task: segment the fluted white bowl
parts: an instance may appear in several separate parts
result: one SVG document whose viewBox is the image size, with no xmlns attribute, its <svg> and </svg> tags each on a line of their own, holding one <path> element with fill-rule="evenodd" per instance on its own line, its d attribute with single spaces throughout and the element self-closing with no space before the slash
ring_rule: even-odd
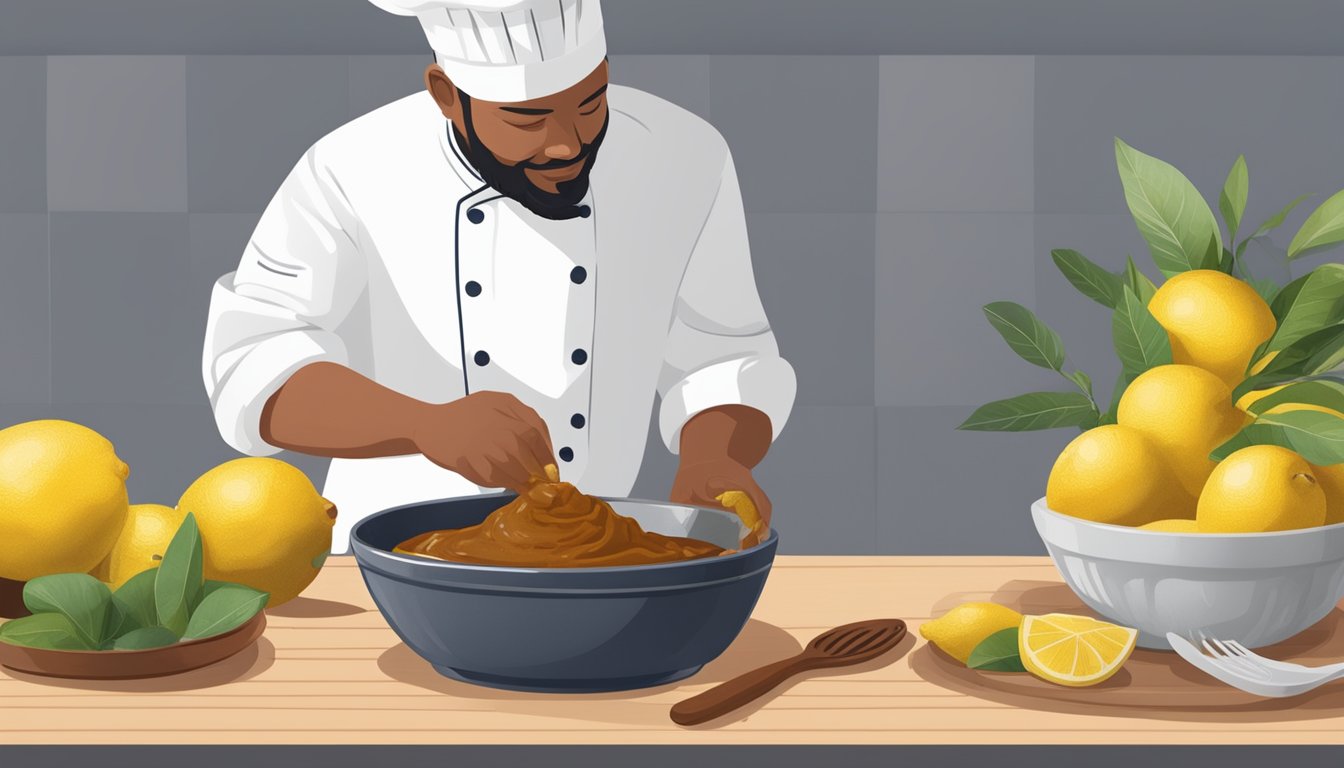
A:
<svg viewBox="0 0 1344 768">
<path fill-rule="evenodd" d="M 1082 601 L 1109 621 L 1139 630 L 1139 647 L 1170 650 L 1165 633 L 1192 635 L 1198 632 L 1221 639 L 1235 639 L 1252 648 L 1270 645 L 1295 635 L 1324 618 L 1344 596 L 1344 524 L 1281 532 L 1237 534 L 1170 533 L 1096 523 L 1051 511 L 1042 497 L 1031 506 L 1036 529 L 1065 582 Z"/>
</svg>

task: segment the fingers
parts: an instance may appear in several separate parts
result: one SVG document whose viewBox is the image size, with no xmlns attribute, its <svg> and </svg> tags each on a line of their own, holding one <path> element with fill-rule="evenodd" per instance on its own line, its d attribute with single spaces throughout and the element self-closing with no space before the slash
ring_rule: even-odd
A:
<svg viewBox="0 0 1344 768">
<path fill-rule="evenodd" d="M 536 483 L 550 479 L 546 466 L 556 462 L 547 424 L 537 412 L 509 393 L 488 391 L 475 394 L 488 408 L 497 431 L 485 444 L 495 446 L 489 451 L 494 455 L 492 476 L 495 482 L 521 492 Z"/>
<path fill-rule="evenodd" d="M 501 393 L 497 405 L 501 413 L 505 413 L 540 433 L 540 443 L 543 449 L 543 457 L 555 457 L 555 448 L 551 441 L 551 430 L 542 416 L 529 406 L 512 395 L 513 394 Z"/>
</svg>

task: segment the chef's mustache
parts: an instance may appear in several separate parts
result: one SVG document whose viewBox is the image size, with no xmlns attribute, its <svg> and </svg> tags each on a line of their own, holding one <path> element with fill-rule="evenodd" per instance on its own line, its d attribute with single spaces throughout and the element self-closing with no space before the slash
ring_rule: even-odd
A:
<svg viewBox="0 0 1344 768">
<path fill-rule="evenodd" d="M 574 158 L 553 160 L 543 163 L 534 163 L 530 161 L 523 161 L 514 165 L 515 168 L 543 171 L 567 168 L 580 164 L 587 160 L 593 151 L 595 145 L 585 144 Z"/>
</svg>

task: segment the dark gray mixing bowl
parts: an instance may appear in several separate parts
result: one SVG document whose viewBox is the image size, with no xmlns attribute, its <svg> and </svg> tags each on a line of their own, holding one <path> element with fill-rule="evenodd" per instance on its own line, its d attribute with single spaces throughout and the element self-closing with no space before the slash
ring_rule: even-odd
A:
<svg viewBox="0 0 1344 768">
<path fill-rule="evenodd" d="M 462 564 L 391 552 L 398 543 L 426 531 L 474 525 L 515 497 L 509 493 L 412 504 L 377 513 L 357 523 L 350 544 L 370 593 L 389 625 L 407 645 L 445 676 L 491 687 L 550 692 L 601 692 L 654 686 L 688 677 L 723 652 L 746 624 L 765 583 L 778 543 L 774 530 L 762 545 L 720 557 L 641 566 L 539 569 Z M 728 548 L 736 548 L 741 531 L 737 517 L 725 511 L 633 499 L 607 499 L 618 513 L 635 518 L 646 531 L 700 539 Z"/>
</svg>

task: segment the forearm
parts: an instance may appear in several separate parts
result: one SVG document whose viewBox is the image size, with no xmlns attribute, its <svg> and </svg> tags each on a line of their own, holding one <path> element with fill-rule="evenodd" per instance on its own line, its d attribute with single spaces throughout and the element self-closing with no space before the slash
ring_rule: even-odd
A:
<svg viewBox="0 0 1344 768">
<path fill-rule="evenodd" d="M 367 458 L 418 453 L 415 437 L 417 427 L 424 422 L 433 406 L 389 389 L 350 369 L 334 363 L 320 362 L 307 365 L 295 372 L 267 402 L 262 414 L 260 427 L 262 438 L 271 445 L 310 454 L 342 458 Z"/>
<path fill-rule="evenodd" d="M 707 409 L 698 413 L 685 423 L 681 432 L 679 450 L 682 464 L 726 458 L 748 468 L 756 466 L 768 452 L 772 438 L 771 420 L 765 413 L 749 406 L 730 404 Z"/>
</svg>

